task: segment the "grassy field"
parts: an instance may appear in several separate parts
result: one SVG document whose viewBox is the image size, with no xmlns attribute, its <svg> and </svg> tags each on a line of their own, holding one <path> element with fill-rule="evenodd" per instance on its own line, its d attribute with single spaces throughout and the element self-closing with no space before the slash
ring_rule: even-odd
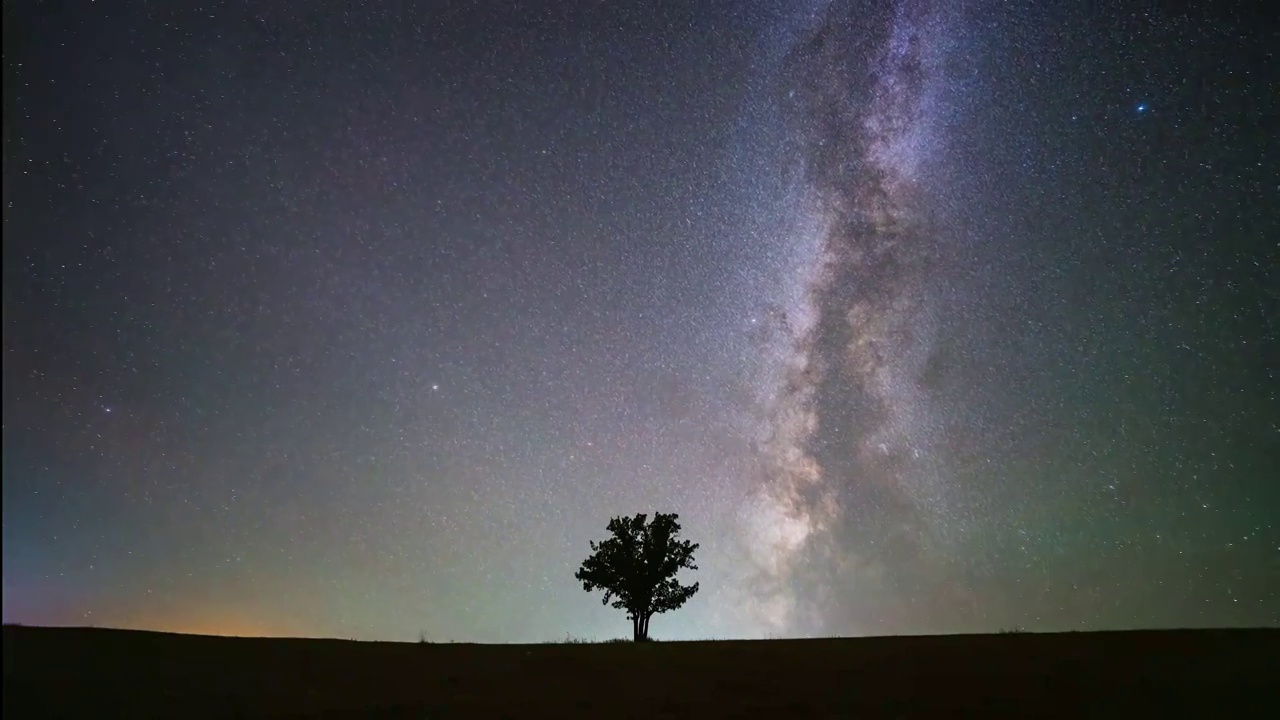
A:
<svg viewBox="0 0 1280 720">
<path fill-rule="evenodd" d="M 228 638 L 113 630 L 5 627 L 3 631 L 3 707 L 6 720 L 31 717 L 264 717 L 477 718 L 958 717 L 1280 717 L 1280 630 L 1223 630 L 658 643 L 507 645 L 384 643 L 331 640 Z"/>
</svg>

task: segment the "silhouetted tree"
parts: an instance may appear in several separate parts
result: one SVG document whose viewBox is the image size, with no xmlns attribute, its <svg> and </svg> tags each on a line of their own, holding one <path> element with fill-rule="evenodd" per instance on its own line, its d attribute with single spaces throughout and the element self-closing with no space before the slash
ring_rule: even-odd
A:
<svg viewBox="0 0 1280 720">
<path fill-rule="evenodd" d="M 601 542 L 590 542 L 592 552 L 575 574 L 587 592 L 604 589 L 603 603 L 626 611 L 633 624 L 633 640 L 639 641 L 647 640 L 650 618 L 656 614 L 678 609 L 699 590 L 699 584 L 681 585 L 675 577 L 681 569 L 697 570 L 692 557 L 699 544 L 677 539 L 680 529 L 677 514 L 656 513 L 651 522 L 646 523 L 647 516 L 639 513 L 633 517 L 613 517 L 607 526 L 612 536 Z"/>
</svg>

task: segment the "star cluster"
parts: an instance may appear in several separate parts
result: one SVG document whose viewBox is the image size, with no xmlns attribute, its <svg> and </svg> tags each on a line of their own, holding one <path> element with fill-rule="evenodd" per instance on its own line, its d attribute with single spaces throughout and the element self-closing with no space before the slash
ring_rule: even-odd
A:
<svg viewBox="0 0 1280 720">
<path fill-rule="evenodd" d="M 572 573 L 613 514 L 673 510 L 699 550 L 699 596 L 652 627 L 657 638 L 1275 624 L 1280 613 L 1280 419 L 1275 398 L 1278 318 L 1275 51 L 1265 17 L 1127 6 L 1109 12 L 920 0 L 891 3 L 405 3 L 362 9 L 334 1 L 161 8 L 20 2 L 5 4 L 4 154 L 3 597 L 5 622 L 102 625 L 219 633 L 511 642 L 623 635 L 625 620 L 582 591 Z"/>
</svg>

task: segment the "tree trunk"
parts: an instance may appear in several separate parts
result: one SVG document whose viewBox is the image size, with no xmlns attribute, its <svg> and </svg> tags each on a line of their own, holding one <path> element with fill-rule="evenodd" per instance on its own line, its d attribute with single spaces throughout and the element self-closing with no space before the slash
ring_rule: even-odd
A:
<svg viewBox="0 0 1280 720">
<path fill-rule="evenodd" d="M 641 636 L 643 640 L 649 640 L 649 622 L 652 614 L 644 614 L 641 624 Z"/>
<path fill-rule="evenodd" d="M 641 636 L 642 632 L 641 627 L 641 620 L 639 614 L 632 615 L 633 629 L 633 642 L 637 642 L 641 640 Z"/>
</svg>

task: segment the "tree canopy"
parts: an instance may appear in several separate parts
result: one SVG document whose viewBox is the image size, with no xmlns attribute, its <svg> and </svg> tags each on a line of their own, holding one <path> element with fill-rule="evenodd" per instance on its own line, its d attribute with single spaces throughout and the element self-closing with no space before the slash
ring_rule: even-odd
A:
<svg viewBox="0 0 1280 720">
<path fill-rule="evenodd" d="M 611 518 L 607 528 L 612 536 L 603 541 L 590 543 L 592 552 L 574 575 L 589 593 L 599 588 L 604 591 L 603 603 L 626 611 L 633 624 L 633 639 L 639 641 L 648 640 L 649 619 L 654 615 L 678 609 L 698 591 L 700 584 L 682 585 L 675 577 L 681 569 L 697 570 L 693 555 L 700 545 L 678 538 L 681 527 L 676 514 L 656 513 L 650 522 L 645 514 Z"/>
</svg>

